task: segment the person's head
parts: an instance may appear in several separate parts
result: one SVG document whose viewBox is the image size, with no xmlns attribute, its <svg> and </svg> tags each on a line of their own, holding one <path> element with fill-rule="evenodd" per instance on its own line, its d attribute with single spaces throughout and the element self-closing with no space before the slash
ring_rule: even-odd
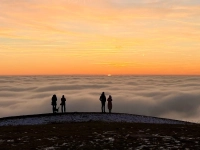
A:
<svg viewBox="0 0 200 150">
<path fill-rule="evenodd" d="M 110 98 L 112 98 L 110 94 L 109 97 Z"/>
<path fill-rule="evenodd" d="M 61 96 L 64 98 L 64 95 Z"/>
</svg>

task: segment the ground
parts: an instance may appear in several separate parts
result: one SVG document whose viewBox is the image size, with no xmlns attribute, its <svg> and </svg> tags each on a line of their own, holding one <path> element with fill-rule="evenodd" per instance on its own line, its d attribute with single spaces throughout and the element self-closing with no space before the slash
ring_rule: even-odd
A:
<svg viewBox="0 0 200 150">
<path fill-rule="evenodd" d="M 67 149 L 71 150 L 80 149 L 91 150 L 98 149 L 115 149 L 119 150 L 144 149 L 199 149 L 200 145 L 200 125 L 196 124 L 187 124 L 183 125 L 169 124 L 159 124 L 137 123 L 128 123 L 104 122 L 88 121 L 90 122 L 62 123 L 54 123 L 43 125 L 10 126 L 4 126 L 0 127 L 0 149 L 12 150 L 16 150 L 18 149 L 22 150 L 31 149 L 42 149 L 46 150 L 61 149 L 65 150 Z"/>
</svg>

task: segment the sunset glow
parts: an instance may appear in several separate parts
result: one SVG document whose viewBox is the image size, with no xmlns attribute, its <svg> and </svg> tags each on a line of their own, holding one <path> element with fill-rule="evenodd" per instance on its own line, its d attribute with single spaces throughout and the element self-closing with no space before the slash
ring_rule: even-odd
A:
<svg viewBox="0 0 200 150">
<path fill-rule="evenodd" d="M 29 75 L 64 74 L 103 74 L 107 75 L 126 74 L 168 74 L 191 75 L 200 75 L 200 0 L 99 0 L 1 0 L 0 6 L 0 75 Z"/>
</svg>

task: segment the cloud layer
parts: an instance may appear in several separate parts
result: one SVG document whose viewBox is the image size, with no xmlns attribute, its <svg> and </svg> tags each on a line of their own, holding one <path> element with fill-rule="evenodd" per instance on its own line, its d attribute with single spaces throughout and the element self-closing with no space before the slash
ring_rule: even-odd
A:
<svg viewBox="0 0 200 150">
<path fill-rule="evenodd" d="M 53 94 L 56 94 L 58 98 L 58 104 L 60 104 L 60 99 L 62 95 L 65 95 L 67 102 L 67 112 L 95 112 L 100 111 L 100 104 L 99 97 L 102 91 L 105 91 L 107 98 L 110 93 L 113 98 L 113 112 L 129 113 L 162 117 L 166 117 L 175 119 L 184 120 L 196 121 L 200 120 L 199 114 L 200 112 L 200 76 L 113 76 L 109 77 L 103 76 L 23 76 L 16 77 L 18 76 L 5 77 L 1 76 L 0 79 L 0 117 L 42 113 L 49 113 L 52 111 L 51 104 L 51 98 Z"/>
</svg>

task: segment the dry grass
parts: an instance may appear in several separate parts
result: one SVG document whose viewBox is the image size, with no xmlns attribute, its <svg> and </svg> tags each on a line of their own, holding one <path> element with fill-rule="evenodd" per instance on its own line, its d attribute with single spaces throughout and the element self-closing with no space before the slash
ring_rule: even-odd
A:
<svg viewBox="0 0 200 150">
<path fill-rule="evenodd" d="M 46 125 L 24 126 L 16 126 L 0 127 L 0 149 L 9 149 L 13 150 L 20 149 L 48 149 L 46 150 L 55 149 L 97 149 L 136 149 L 134 148 L 143 149 L 184 149 L 188 148 L 193 149 L 198 149 L 200 146 L 200 125 L 177 125 L 147 124 L 125 123 L 116 123 L 94 122 L 88 122 L 86 123 L 70 123 L 50 124 Z"/>
</svg>

